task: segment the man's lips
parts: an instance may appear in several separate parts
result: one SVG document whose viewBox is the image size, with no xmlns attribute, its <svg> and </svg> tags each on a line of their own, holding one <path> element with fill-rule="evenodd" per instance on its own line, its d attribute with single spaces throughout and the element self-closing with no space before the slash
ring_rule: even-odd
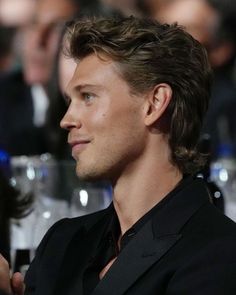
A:
<svg viewBox="0 0 236 295">
<path fill-rule="evenodd" d="M 77 140 L 73 141 L 70 141 L 68 142 L 72 149 L 72 155 L 81 151 L 90 143 L 90 140 Z"/>
</svg>

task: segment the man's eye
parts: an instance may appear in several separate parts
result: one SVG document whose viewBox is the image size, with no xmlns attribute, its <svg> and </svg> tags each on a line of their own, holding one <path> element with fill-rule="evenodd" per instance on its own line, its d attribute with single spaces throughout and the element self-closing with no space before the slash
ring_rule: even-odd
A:
<svg viewBox="0 0 236 295">
<path fill-rule="evenodd" d="M 90 93 L 82 93 L 82 95 L 84 99 L 84 100 L 89 101 L 94 98 L 94 95 Z"/>
</svg>

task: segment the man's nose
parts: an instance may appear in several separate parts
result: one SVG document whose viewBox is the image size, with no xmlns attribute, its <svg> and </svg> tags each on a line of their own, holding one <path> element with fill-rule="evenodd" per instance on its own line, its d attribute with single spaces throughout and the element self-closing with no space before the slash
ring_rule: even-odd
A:
<svg viewBox="0 0 236 295">
<path fill-rule="evenodd" d="M 75 116 L 70 108 L 70 106 L 62 119 L 60 123 L 60 127 L 64 129 L 69 131 L 74 128 L 80 128 L 81 126 L 81 122 L 78 116 Z"/>
</svg>

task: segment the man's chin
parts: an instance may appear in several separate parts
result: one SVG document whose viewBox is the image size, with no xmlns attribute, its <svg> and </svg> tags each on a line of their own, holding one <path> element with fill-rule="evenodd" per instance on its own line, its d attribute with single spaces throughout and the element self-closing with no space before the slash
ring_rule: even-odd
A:
<svg viewBox="0 0 236 295">
<path fill-rule="evenodd" d="M 79 179 L 83 181 L 90 182 L 94 182 L 98 181 L 103 180 L 103 177 L 100 175 L 94 172 L 88 171 L 84 171 L 81 169 L 77 168 L 76 171 L 76 173 Z"/>
<path fill-rule="evenodd" d="M 82 171 L 79 169 L 77 169 L 76 172 L 77 176 L 81 181 L 90 182 L 108 182 L 112 181 L 110 175 L 111 177 L 110 173 L 100 173 L 97 171 Z"/>
</svg>

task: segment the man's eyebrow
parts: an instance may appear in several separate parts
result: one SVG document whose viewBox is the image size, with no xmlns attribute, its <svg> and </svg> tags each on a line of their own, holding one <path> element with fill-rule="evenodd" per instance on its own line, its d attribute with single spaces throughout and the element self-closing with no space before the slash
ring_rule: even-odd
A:
<svg viewBox="0 0 236 295">
<path fill-rule="evenodd" d="M 85 89 L 88 88 L 92 90 L 101 90 L 105 87 L 99 86 L 101 85 L 87 84 L 81 84 L 76 86 L 75 85 L 74 90 L 80 92 Z"/>
</svg>

